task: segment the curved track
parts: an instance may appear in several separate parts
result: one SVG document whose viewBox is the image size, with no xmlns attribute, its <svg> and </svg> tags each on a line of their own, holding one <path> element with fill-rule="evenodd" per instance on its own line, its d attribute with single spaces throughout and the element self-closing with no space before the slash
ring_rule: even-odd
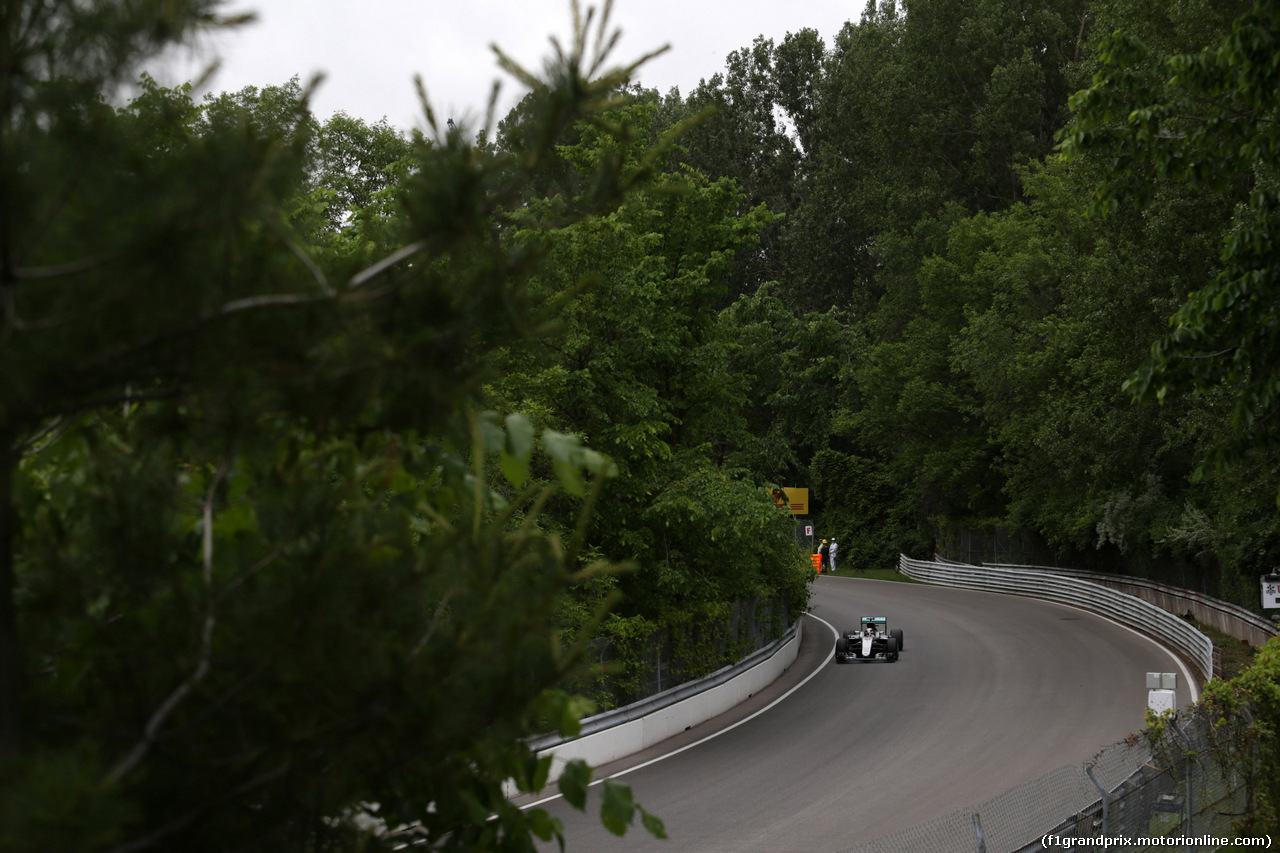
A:
<svg viewBox="0 0 1280 853">
<path fill-rule="evenodd" d="M 1073 608 L 1020 597 L 915 584 L 818 577 L 800 658 L 777 683 L 739 708 L 637 756 L 597 769 L 597 778 L 620 774 L 644 807 L 664 820 L 670 840 L 661 843 L 637 827 L 619 840 L 601 827 L 595 793 L 585 815 L 554 799 L 542 805 L 564 821 L 568 851 L 834 851 L 985 800 L 1062 765 L 1078 763 L 1143 726 L 1147 671 L 1179 671 L 1179 704 L 1192 701 L 1183 665 L 1152 641 L 1114 623 Z M 905 648 L 898 663 L 832 664 L 833 626 L 853 628 L 862 615 L 882 615 L 905 632 Z"/>
</svg>

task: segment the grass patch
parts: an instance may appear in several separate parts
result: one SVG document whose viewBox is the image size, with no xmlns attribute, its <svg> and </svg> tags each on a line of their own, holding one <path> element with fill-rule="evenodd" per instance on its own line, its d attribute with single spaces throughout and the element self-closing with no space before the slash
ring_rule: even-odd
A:
<svg viewBox="0 0 1280 853">
<path fill-rule="evenodd" d="M 1242 641 L 1226 634 L 1217 629 L 1191 619 L 1192 624 L 1212 640 L 1215 652 L 1215 668 L 1221 670 L 1214 675 L 1225 680 L 1230 680 L 1251 665 L 1257 653 L 1257 649 Z"/>
<path fill-rule="evenodd" d="M 900 573 L 895 569 L 873 568 L 861 570 L 841 566 L 835 573 L 830 573 L 837 577 L 843 577 L 866 578 L 911 583 L 920 583 Z"/>
</svg>

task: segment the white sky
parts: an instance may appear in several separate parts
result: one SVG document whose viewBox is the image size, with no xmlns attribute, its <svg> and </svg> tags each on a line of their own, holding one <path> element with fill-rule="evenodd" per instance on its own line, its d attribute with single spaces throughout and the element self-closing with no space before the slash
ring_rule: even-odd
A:
<svg viewBox="0 0 1280 853">
<path fill-rule="evenodd" d="M 540 71 L 553 34 L 567 44 L 571 30 L 570 0 L 259 0 L 229 0 L 223 12 L 256 11 L 257 22 L 207 39 L 200 51 L 166 69 L 152 68 L 152 75 L 168 86 L 194 78 L 217 56 L 222 66 L 204 89 L 215 92 L 283 84 L 297 74 L 305 85 L 317 71 L 326 75 L 311 104 L 321 121 L 338 110 L 373 123 L 384 117 L 401 130 L 424 126 L 413 81 L 420 74 L 439 122 L 449 117 L 481 124 L 494 79 L 503 81 L 498 118 L 524 93 L 519 84 L 499 69 L 489 45 L 496 44 L 531 71 Z M 669 43 L 670 51 L 641 68 L 638 81 L 665 94 L 673 85 L 686 95 L 703 79 L 723 71 L 726 54 L 749 45 L 761 34 L 779 44 L 788 32 L 815 28 L 828 46 L 845 21 L 859 19 L 866 0 L 615 0 L 611 24 L 623 34 L 610 65 L 622 64 Z"/>
</svg>

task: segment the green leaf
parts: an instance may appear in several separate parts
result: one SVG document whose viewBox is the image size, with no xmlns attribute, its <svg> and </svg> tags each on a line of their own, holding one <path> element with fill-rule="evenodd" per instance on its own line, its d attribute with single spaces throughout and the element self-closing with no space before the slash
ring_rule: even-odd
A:
<svg viewBox="0 0 1280 853">
<path fill-rule="evenodd" d="M 500 467 L 504 476 L 510 484 L 518 488 L 524 485 L 529 476 L 529 460 L 513 454 L 504 449 L 500 455 Z"/>
<path fill-rule="evenodd" d="M 252 505 L 248 503 L 241 503 L 230 506 L 217 517 L 214 524 L 214 529 L 218 534 L 226 536 L 242 533 L 253 533 L 258 532 L 258 527 L 256 514 Z"/>
<path fill-rule="evenodd" d="M 663 821 L 656 816 L 637 806 L 640 811 L 643 825 L 656 839 L 668 839 Z"/>
<path fill-rule="evenodd" d="M 390 473 L 386 486 L 388 490 L 397 494 L 404 494 L 413 491 L 417 486 L 417 479 L 401 466 L 396 466 Z"/>
<path fill-rule="evenodd" d="M 590 785 L 592 773 L 592 768 L 580 759 L 568 762 L 563 771 L 558 784 L 560 791 L 570 805 L 579 810 L 585 810 L 588 789 Z"/>
<path fill-rule="evenodd" d="M 484 449 L 488 453 L 497 452 L 503 450 L 506 443 L 506 436 L 498 420 L 498 413 L 490 411 L 481 414 L 478 419 L 478 424 Z"/>
<path fill-rule="evenodd" d="M 576 465 L 566 461 L 556 460 L 553 464 L 557 479 L 565 490 L 575 497 L 583 497 L 585 493 L 585 481 Z"/>
<path fill-rule="evenodd" d="M 569 462 L 574 453 L 580 446 L 580 440 L 576 435 L 562 433 L 548 428 L 543 434 L 543 444 L 545 452 L 555 461 Z"/>
<path fill-rule="evenodd" d="M 460 791 L 458 797 L 466 812 L 468 820 L 474 825 L 483 826 L 489 819 L 489 810 L 471 791 Z"/>
<path fill-rule="evenodd" d="M 533 809 L 527 813 L 528 820 L 530 829 L 536 837 L 545 842 L 549 841 L 553 838 L 563 838 L 563 824 L 559 819 L 551 817 L 544 809 Z"/>
<path fill-rule="evenodd" d="M 544 756 L 536 759 L 536 765 L 531 782 L 531 792 L 540 792 L 547 785 L 553 760 L 551 756 Z"/>
<path fill-rule="evenodd" d="M 630 787 L 611 779 L 605 779 L 603 785 L 603 800 L 601 810 L 602 821 L 606 828 L 616 835 L 624 835 L 634 816 L 636 808 Z"/>
<path fill-rule="evenodd" d="M 506 417 L 506 450 L 514 456 L 523 459 L 527 462 L 531 458 L 534 441 L 534 432 L 532 424 L 527 417 L 518 413 L 512 413 Z"/>
<path fill-rule="evenodd" d="M 565 490 L 579 498 L 585 494 L 585 482 L 578 467 L 576 454 L 581 450 L 580 439 L 576 436 L 547 429 L 543 435 L 544 448 L 552 460 L 557 479 Z"/>
</svg>

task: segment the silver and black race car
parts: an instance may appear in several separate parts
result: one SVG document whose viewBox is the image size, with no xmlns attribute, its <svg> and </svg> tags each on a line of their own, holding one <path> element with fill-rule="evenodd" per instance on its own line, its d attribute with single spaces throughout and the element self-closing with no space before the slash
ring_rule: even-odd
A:
<svg viewBox="0 0 1280 853">
<path fill-rule="evenodd" d="M 903 649 L 903 632 L 899 629 L 888 630 L 886 616 L 862 617 L 860 630 L 844 632 L 837 640 L 835 648 L 835 663 L 879 661 L 890 662 L 898 660 L 899 654 Z"/>
</svg>

